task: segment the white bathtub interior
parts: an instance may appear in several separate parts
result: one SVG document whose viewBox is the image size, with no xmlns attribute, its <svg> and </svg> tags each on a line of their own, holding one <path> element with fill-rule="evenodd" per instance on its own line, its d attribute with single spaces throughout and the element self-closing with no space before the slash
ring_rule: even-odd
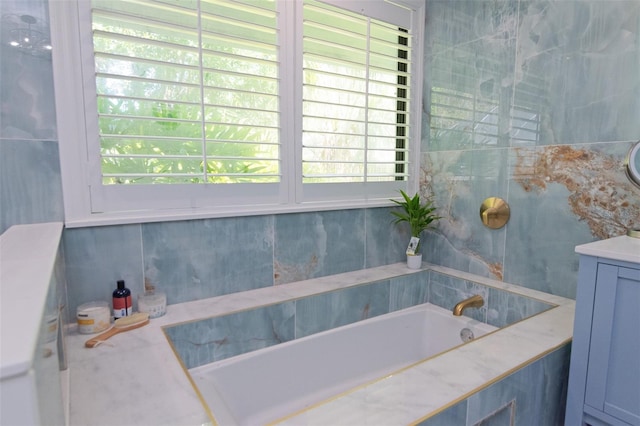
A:
<svg viewBox="0 0 640 426">
<path fill-rule="evenodd" d="M 466 317 L 454 317 L 450 310 L 427 303 L 262 349 L 190 369 L 189 373 L 217 422 L 224 425 L 242 425 L 265 424 L 369 382 L 382 379 L 395 372 L 464 343 L 460 335 L 463 329 L 470 329 L 477 338 L 497 328 Z"/>
</svg>

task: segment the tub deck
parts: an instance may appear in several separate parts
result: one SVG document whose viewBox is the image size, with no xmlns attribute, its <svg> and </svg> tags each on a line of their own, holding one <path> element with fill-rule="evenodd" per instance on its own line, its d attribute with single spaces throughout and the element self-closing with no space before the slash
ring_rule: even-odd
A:
<svg viewBox="0 0 640 426">
<path fill-rule="evenodd" d="M 126 424 L 183 425 L 200 425 L 210 422 L 210 413 L 201 402 L 199 395 L 166 339 L 162 327 L 177 323 L 229 313 L 384 279 L 412 272 L 401 263 L 360 271 L 197 301 L 167 306 L 167 315 L 153 320 L 147 326 L 116 336 L 97 348 L 87 349 L 83 346 L 87 336 L 77 334 L 71 327 L 67 338 L 70 398 L 70 424 L 112 425 L 114 421 L 114 407 L 118 407 L 118 415 Z M 466 397 L 477 390 L 504 377 L 520 367 L 537 359 L 569 342 L 573 331 L 574 300 L 568 299 L 441 267 L 431 266 L 427 269 L 475 281 L 481 284 L 545 301 L 558 306 L 465 345 L 460 348 L 353 391 L 282 420 L 281 424 L 410 424 Z"/>
</svg>

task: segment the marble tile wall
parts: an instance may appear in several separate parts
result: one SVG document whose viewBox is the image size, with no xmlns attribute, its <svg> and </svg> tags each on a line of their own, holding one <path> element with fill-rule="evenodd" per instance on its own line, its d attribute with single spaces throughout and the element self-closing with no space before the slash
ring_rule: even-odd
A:
<svg viewBox="0 0 640 426">
<path fill-rule="evenodd" d="M 165 332 L 179 355 L 186 368 L 192 368 L 240 354 L 263 348 L 295 339 L 295 302 L 292 301 L 200 321 L 188 323 L 166 328 Z"/>
<path fill-rule="evenodd" d="M 442 307 L 451 308 L 459 302 L 475 295 L 481 295 L 484 300 L 484 304 L 481 308 L 465 310 L 464 315 L 485 323 L 498 327 L 503 327 L 551 308 L 548 304 L 534 299 L 484 286 L 474 282 L 443 274 L 434 271 L 430 271 L 428 294 L 427 300 L 431 303 Z"/>
<path fill-rule="evenodd" d="M 533 0 L 459 1 L 427 0 L 424 95 L 421 193 L 433 195 L 444 219 L 430 235 L 431 244 L 425 258 L 431 262 L 568 297 L 575 297 L 577 262 L 575 245 L 620 235 L 640 224 L 640 192 L 623 175 L 622 162 L 633 142 L 640 139 L 640 0 L 601 1 L 595 0 Z M 503 197 L 511 206 L 511 220 L 503 229 L 491 230 L 481 224 L 478 211 L 481 201 L 490 196 Z"/>
<path fill-rule="evenodd" d="M 123 279 L 135 298 L 149 285 L 167 294 L 168 304 L 194 300 L 393 263 L 404 260 L 405 238 L 399 238 L 402 232 L 394 230 L 388 208 L 377 208 L 236 218 L 210 219 L 98 227 L 65 229 L 63 239 L 69 289 L 69 306 L 72 313 L 79 304 L 94 300 L 109 300 L 118 279 Z M 376 238 L 365 238 L 377 230 Z M 389 232 L 378 232 L 386 228 Z"/>
<path fill-rule="evenodd" d="M 387 313 L 392 311 L 426 302 L 426 293 L 424 289 L 428 287 L 428 272 L 424 272 L 311 296 L 296 300 L 214 318 L 172 326 L 164 330 L 186 367 L 191 368 L 276 344 L 284 342 Z"/>
<path fill-rule="evenodd" d="M 285 302 L 256 309 L 174 326 L 164 329 L 186 366 L 190 368 L 236 355 L 326 330 L 408 307 L 427 302 L 428 294 L 429 272 L 425 271 L 336 291 L 316 295 L 289 302 Z"/>
<path fill-rule="evenodd" d="M 306 297 L 299 299 L 217 317 L 177 325 L 165 328 L 167 336 L 187 368 L 192 368 L 237 355 L 310 335 L 427 302 L 450 310 L 458 302 L 473 295 L 480 294 L 485 298 L 485 307 L 465 311 L 464 315 L 498 327 L 502 327 L 549 309 L 551 305 L 532 299 L 455 277 L 431 271 L 422 271 L 415 273 Z"/>
<path fill-rule="evenodd" d="M 0 212 L 0 234 L 12 225 L 53 221 L 62 221 L 64 217 L 58 152 L 53 83 L 50 52 L 37 49 L 30 50 L 13 47 L 8 44 L 12 30 L 26 25 L 20 18 L 25 15 L 36 18 L 32 28 L 47 38 L 49 33 L 47 3 L 43 0 L 2 0 L 0 4 Z"/>
</svg>

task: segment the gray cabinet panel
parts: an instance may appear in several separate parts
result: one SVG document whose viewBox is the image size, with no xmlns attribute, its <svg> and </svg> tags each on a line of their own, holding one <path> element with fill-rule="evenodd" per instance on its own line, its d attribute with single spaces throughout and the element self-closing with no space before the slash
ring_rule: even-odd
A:
<svg viewBox="0 0 640 426">
<path fill-rule="evenodd" d="M 640 426 L 640 265 L 583 255 L 580 260 L 580 265 L 576 312 L 565 425 L 569 426 L 588 425 L 627 425 Z"/>
<path fill-rule="evenodd" d="M 640 425 L 640 270 L 619 267 L 600 263 L 598 270 L 596 293 L 596 302 L 593 309 L 592 335 L 589 356 L 585 402 L 591 406 L 633 425 Z"/>
</svg>

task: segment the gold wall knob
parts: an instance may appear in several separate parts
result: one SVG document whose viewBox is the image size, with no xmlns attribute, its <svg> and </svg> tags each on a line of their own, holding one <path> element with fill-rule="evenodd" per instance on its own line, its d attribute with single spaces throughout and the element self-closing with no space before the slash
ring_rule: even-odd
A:
<svg viewBox="0 0 640 426">
<path fill-rule="evenodd" d="M 504 226 L 508 221 L 510 217 L 510 209 L 508 204 L 503 199 L 496 197 L 489 197 L 483 201 L 480 207 L 480 217 L 483 224 L 492 229 L 498 229 Z"/>
</svg>

